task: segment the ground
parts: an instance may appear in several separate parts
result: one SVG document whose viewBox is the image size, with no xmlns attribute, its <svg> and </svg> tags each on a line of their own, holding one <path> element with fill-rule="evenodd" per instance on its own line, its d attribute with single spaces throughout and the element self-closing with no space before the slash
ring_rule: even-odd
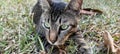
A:
<svg viewBox="0 0 120 54">
<path fill-rule="evenodd" d="M 0 54 L 22 54 L 24 53 L 29 54 L 33 51 L 35 47 L 34 42 L 35 44 L 35 37 L 32 37 L 31 34 L 34 30 L 34 24 L 31 17 L 30 16 L 32 8 L 36 2 L 37 0 L 5 0 L 0 0 Z M 83 18 L 81 18 L 80 25 L 80 27 L 83 33 L 82 33 L 85 37 L 88 41 L 89 39 L 88 45 L 91 46 L 91 47 L 93 54 L 101 54 L 99 48 L 95 48 L 96 45 L 101 46 L 105 45 L 103 43 L 102 32 L 106 30 L 107 31 L 109 31 L 111 35 L 112 35 L 116 33 L 120 33 L 120 0 L 84 0 L 83 8 L 89 8 L 98 9 L 104 12 L 103 13 L 100 17 L 99 15 L 93 17 L 89 16 L 83 16 Z M 120 37 L 113 37 L 115 41 L 115 42 L 119 47 L 120 45 Z M 74 47 L 69 46 L 69 49 L 71 54 L 72 54 L 72 51 L 70 49 L 73 49 Z"/>
</svg>

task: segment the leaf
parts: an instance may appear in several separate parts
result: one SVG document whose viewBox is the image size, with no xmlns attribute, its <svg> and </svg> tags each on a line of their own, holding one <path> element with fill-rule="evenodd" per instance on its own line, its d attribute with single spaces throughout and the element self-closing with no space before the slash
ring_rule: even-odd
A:
<svg viewBox="0 0 120 54">
<path fill-rule="evenodd" d="M 112 52 L 116 52 L 117 51 L 114 46 L 114 42 L 112 37 L 108 31 L 104 31 L 103 35 L 104 43 L 107 47 L 110 47 Z"/>
<path fill-rule="evenodd" d="M 116 54 L 120 54 L 120 48 L 118 48 Z"/>
<path fill-rule="evenodd" d="M 104 43 L 107 47 L 110 47 L 111 51 L 116 54 L 120 54 L 120 47 L 115 44 L 113 39 L 109 32 L 108 31 L 104 31 L 103 34 Z M 108 48 L 108 49 L 109 49 L 110 48 Z"/>
<path fill-rule="evenodd" d="M 116 33 L 111 36 L 116 36 L 120 37 L 120 33 Z"/>
</svg>

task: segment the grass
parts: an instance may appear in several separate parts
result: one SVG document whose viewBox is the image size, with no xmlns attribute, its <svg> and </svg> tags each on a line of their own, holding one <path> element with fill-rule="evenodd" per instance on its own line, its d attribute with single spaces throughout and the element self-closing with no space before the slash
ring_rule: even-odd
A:
<svg viewBox="0 0 120 54">
<path fill-rule="evenodd" d="M 37 0 L 7 0 L 0 0 L 0 54 L 15 54 L 13 53 L 20 54 L 24 54 L 22 53 L 31 54 L 35 49 L 35 44 L 34 46 L 35 41 L 35 37 L 32 37 L 31 34 L 34 30 L 34 25 L 30 16 L 30 11 L 31 13 L 32 8 L 36 2 Z M 88 45 L 90 45 L 92 48 L 93 54 L 96 54 L 97 52 L 95 47 L 93 46 L 100 45 L 104 45 L 102 44 L 98 44 L 95 42 L 94 41 L 102 42 L 101 32 L 105 30 L 109 31 L 112 34 L 116 33 L 120 33 L 120 0 L 84 0 L 83 8 L 92 8 L 102 10 L 103 12 L 102 16 L 98 16 L 92 17 L 89 16 L 81 18 L 80 24 L 81 30 L 82 30 L 86 33 L 83 33 L 83 35 L 88 37 L 91 41 Z M 70 50 L 72 48 L 71 46 Z M 119 41 L 120 41 L 120 40 L 116 40 Z"/>
</svg>

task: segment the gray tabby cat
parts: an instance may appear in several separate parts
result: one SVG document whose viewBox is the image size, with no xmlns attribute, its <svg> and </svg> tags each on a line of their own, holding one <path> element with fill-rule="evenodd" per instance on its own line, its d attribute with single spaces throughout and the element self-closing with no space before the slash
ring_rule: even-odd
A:
<svg viewBox="0 0 120 54">
<path fill-rule="evenodd" d="M 36 26 L 35 25 L 36 29 L 36 32 L 34 33 L 36 33 L 41 36 L 39 37 L 42 39 L 44 47 L 45 47 L 46 52 L 47 54 L 53 45 L 54 47 L 52 53 L 53 54 L 64 54 L 68 53 L 63 51 L 65 51 L 65 49 L 67 43 L 66 41 L 70 39 L 71 39 L 77 44 L 77 48 L 78 48 L 76 52 L 74 53 L 77 54 L 91 54 L 91 53 L 88 46 L 86 44 L 83 37 L 81 36 L 79 26 L 78 24 L 80 19 L 79 19 L 81 14 L 81 10 L 82 0 L 71 0 L 67 6 L 65 3 L 55 3 L 54 1 L 50 0 L 38 0 L 38 1 L 34 7 L 32 13 L 34 13 L 33 18 L 33 20 Z M 39 46 L 38 47 L 39 49 Z"/>
</svg>

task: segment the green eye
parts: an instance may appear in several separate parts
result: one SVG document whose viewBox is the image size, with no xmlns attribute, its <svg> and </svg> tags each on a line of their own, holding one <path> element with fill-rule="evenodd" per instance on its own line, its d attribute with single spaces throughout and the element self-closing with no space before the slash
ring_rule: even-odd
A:
<svg viewBox="0 0 120 54">
<path fill-rule="evenodd" d="M 70 26 L 64 24 L 60 27 L 64 30 L 66 29 Z"/>
<path fill-rule="evenodd" d="M 44 25 L 46 28 L 50 28 L 50 24 L 47 22 L 45 22 Z"/>
</svg>

